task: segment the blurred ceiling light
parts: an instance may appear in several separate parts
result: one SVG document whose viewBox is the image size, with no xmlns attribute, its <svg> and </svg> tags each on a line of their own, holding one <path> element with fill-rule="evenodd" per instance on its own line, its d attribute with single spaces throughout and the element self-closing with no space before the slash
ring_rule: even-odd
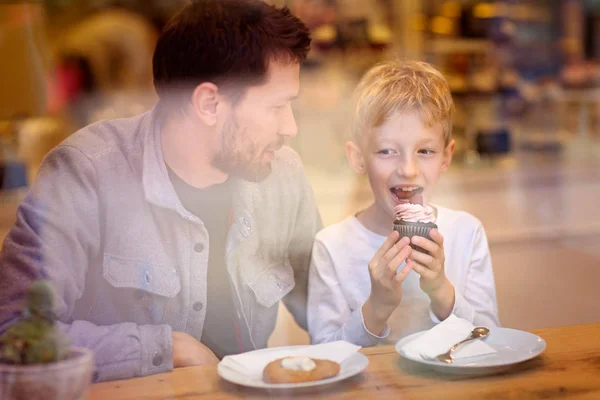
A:
<svg viewBox="0 0 600 400">
<path fill-rule="evenodd" d="M 393 36 L 391 29 L 387 25 L 383 24 L 372 24 L 368 27 L 367 32 L 369 40 L 373 43 L 382 44 L 388 44 L 392 42 Z"/>
<path fill-rule="evenodd" d="M 477 18 L 485 19 L 494 17 L 496 14 L 496 8 L 494 4 L 488 3 L 479 3 L 474 6 L 473 11 L 473 16 Z"/>
<path fill-rule="evenodd" d="M 331 43 L 335 41 L 337 37 L 337 33 L 335 27 L 330 24 L 326 24 L 320 26 L 315 29 L 313 33 L 313 37 L 317 42 L 324 43 Z"/>
<path fill-rule="evenodd" d="M 460 4 L 456 1 L 447 1 L 442 4 L 440 14 L 445 17 L 450 18 L 456 18 L 460 17 L 461 9 Z"/>
<path fill-rule="evenodd" d="M 431 21 L 431 28 L 430 28 L 433 33 L 445 35 L 451 34 L 453 31 L 453 21 L 448 18 L 440 16 L 435 16 Z"/>
</svg>

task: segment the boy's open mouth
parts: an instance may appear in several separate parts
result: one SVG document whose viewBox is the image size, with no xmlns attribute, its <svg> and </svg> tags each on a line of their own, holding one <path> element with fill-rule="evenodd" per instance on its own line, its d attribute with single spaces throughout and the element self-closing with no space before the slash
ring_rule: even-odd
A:
<svg viewBox="0 0 600 400">
<path fill-rule="evenodd" d="M 390 188 L 390 191 L 394 200 L 399 204 L 402 203 L 423 204 L 423 198 L 422 194 L 423 190 L 423 187 L 415 186 L 399 186 Z"/>
</svg>

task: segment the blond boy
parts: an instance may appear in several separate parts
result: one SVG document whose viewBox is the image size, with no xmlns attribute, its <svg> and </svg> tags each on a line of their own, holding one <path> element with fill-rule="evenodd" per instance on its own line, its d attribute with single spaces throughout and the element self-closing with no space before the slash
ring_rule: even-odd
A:
<svg viewBox="0 0 600 400">
<path fill-rule="evenodd" d="M 309 281 L 308 312 L 309 331 L 313 344 L 343 339 L 362 346 L 395 341 L 411 333 L 430 328 L 453 314 L 476 325 L 498 326 L 495 286 L 487 239 L 481 222 L 467 212 L 455 211 L 431 204 L 432 196 L 441 174 L 449 168 L 456 143 L 451 138 L 453 102 L 447 83 L 442 75 L 430 65 L 420 62 L 403 62 L 395 60 L 378 65 L 367 72 L 357 87 L 352 129 L 352 140 L 346 144 L 346 154 L 353 170 L 368 177 L 375 200 L 369 207 L 318 233 L 314 242 Z M 431 240 L 421 237 L 399 239 L 398 233 L 393 231 L 394 207 L 416 195 L 433 208 L 437 229 L 431 231 Z M 426 250 L 429 254 L 410 248 L 411 239 L 413 244 Z"/>
</svg>

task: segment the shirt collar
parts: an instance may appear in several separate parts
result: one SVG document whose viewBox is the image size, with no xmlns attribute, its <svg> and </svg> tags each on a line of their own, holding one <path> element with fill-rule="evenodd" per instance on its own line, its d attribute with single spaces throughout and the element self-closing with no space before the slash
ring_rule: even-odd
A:
<svg viewBox="0 0 600 400">
<path fill-rule="evenodd" d="M 179 213 L 183 217 L 187 219 L 197 219 L 182 206 L 169 177 L 166 165 L 163 156 L 160 138 L 161 130 L 160 105 L 156 104 L 148 114 L 142 129 L 146 132 L 143 155 L 143 185 L 146 200 L 150 203 L 163 208 L 171 209 Z"/>
</svg>

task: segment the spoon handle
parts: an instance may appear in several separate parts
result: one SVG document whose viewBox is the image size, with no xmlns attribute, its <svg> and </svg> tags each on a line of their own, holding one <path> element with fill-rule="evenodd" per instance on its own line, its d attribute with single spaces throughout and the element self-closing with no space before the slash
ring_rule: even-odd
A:
<svg viewBox="0 0 600 400">
<path fill-rule="evenodd" d="M 479 336 L 477 336 L 472 333 L 471 332 L 470 336 L 463 340 L 457 343 L 451 347 L 449 351 L 451 352 L 455 351 L 458 347 L 465 343 L 475 339 L 479 338 Z"/>
</svg>

